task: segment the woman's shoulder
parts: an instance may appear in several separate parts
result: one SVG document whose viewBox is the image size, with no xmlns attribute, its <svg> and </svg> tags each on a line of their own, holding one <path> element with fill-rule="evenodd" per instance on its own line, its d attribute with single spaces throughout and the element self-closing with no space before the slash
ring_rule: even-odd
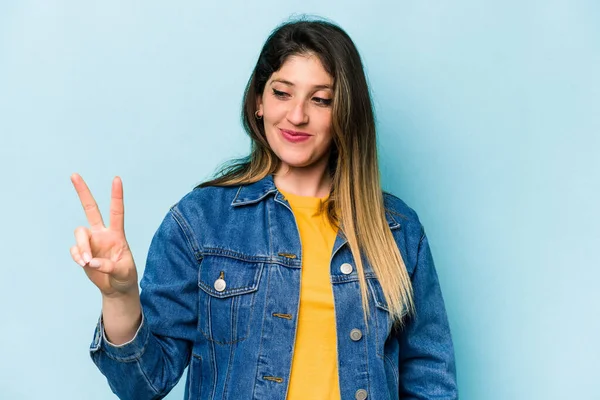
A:
<svg viewBox="0 0 600 400">
<path fill-rule="evenodd" d="M 212 186 L 196 187 L 187 193 L 176 202 L 171 208 L 183 214 L 202 214 L 208 210 L 215 212 L 223 211 L 225 207 L 230 207 L 239 189 L 239 186 Z"/>
<path fill-rule="evenodd" d="M 403 200 L 399 197 L 391 193 L 383 191 L 384 205 L 388 218 L 391 218 L 408 232 L 413 232 L 417 233 L 423 230 L 422 224 L 416 211 Z"/>
</svg>

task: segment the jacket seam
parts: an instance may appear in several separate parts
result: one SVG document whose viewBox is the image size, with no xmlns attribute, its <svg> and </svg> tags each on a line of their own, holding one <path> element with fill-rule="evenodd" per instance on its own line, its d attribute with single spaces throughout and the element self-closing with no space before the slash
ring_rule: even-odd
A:
<svg viewBox="0 0 600 400">
<path fill-rule="evenodd" d="M 246 262 L 261 262 L 267 264 L 276 264 L 290 268 L 300 268 L 301 263 L 297 258 L 295 259 L 286 258 L 282 259 L 266 255 L 264 256 L 252 256 L 237 252 L 233 250 L 211 247 L 203 247 L 202 259 L 208 256 L 225 257 Z M 271 243 L 268 247 L 272 248 Z"/>
<path fill-rule="evenodd" d="M 174 205 L 170 210 L 173 218 L 177 223 L 181 230 L 186 240 L 188 248 L 193 255 L 195 259 L 199 261 L 202 257 L 202 252 L 198 243 L 198 242 L 189 225 L 183 216 Z"/>
<path fill-rule="evenodd" d="M 148 385 L 154 393 L 155 395 L 159 396 L 163 396 L 164 394 L 163 392 L 159 392 L 154 386 L 144 371 L 141 365 L 141 359 L 136 359 L 135 362 L 138 369 L 146 381 Z"/>
<path fill-rule="evenodd" d="M 380 355 L 377 356 L 380 357 L 384 359 L 384 366 L 387 361 L 390 365 L 394 376 L 395 382 L 398 386 L 399 384 L 399 372 L 397 366 L 389 356 L 384 353 L 383 357 Z"/>
<path fill-rule="evenodd" d="M 265 272 L 267 273 L 266 292 L 265 303 L 262 321 L 261 324 L 260 337 L 259 348 L 257 358 L 257 362 L 255 380 L 252 391 L 252 398 L 255 398 L 256 390 L 256 384 L 259 380 L 260 367 L 258 364 L 262 356 L 262 352 L 264 339 L 264 335 L 265 321 L 267 320 L 268 308 L 267 304 L 268 302 L 270 286 L 270 280 L 271 270 L 270 268 Z"/>
</svg>

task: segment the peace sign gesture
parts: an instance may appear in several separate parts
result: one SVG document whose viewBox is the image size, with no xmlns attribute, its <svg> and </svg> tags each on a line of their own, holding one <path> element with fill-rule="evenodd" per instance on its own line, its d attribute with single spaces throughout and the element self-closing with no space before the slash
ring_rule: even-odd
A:
<svg viewBox="0 0 600 400">
<path fill-rule="evenodd" d="M 71 179 L 85 212 L 90 227 L 80 226 L 75 229 L 76 244 L 70 250 L 73 260 L 83 267 L 88 277 L 100 290 L 103 296 L 111 297 L 130 293 L 137 288 L 137 272 L 131 251 L 125 237 L 124 223 L 123 187 L 120 177 L 115 177 L 112 183 L 112 189 L 110 207 L 110 223 L 108 227 L 105 226 L 96 202 L 84 180 L 77 174 L 72 174 Z"/>
</svg>

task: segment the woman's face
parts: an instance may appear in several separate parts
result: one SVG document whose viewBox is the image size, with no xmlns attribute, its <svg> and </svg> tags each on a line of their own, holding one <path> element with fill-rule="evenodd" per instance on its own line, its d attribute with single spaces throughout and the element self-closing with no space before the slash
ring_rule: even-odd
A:
<svg viewBox="0 0 600 400">
<path fill-rule="evenodd" d="M 288 58 L 278 71 L 274 72 L 266 84 L 263 93 L 258 99 L 258 115 L 263 117 L 266 138 L 271 148 L 282 162 L 282 167 L 302 168 L 303 167 L 326 166 L 332 141 L 331 129 L 332 113 L 333 79 L 324 69 L 318 57 L 313 55 L 296 55 Z"/>
</svg>

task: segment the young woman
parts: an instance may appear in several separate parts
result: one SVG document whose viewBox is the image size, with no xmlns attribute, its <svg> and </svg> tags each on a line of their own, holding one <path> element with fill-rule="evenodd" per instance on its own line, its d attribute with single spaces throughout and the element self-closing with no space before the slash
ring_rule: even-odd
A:
<svg viewBox="0 0 600 400">
<path fill-rule="evenodd" d="M 139 294 L 136 269 L 123 229 L 123 189 L 119 177 L 113 180 L 109 228 L 104 226 L 97 205 L 82 178 L 74 173 L 72 180 L 86 212 L 90 227 L 77 227 L 71 254 L 102 293 L 102 313 L 91 347 L 92 359 L 107 378 L 112 390 L 122 399 L 156 399 L 164 397 L 176 384 L 187 366 L 186 399 L 457 399 L 453 346 L 442 297 L 426 235 L 416 213 L 398 198 L 381 191 L 372 105 L 360 57 L 350 37 L 337 25 L 319 20 L 290 22 L 280 26 L 267 38 L 245 91 L 242 112 L 244 127 L 252 139 L 251 155 L 224 168 L 217 178 L 196 188 L 171 207 L 152 241 Z"/>
</svg>

